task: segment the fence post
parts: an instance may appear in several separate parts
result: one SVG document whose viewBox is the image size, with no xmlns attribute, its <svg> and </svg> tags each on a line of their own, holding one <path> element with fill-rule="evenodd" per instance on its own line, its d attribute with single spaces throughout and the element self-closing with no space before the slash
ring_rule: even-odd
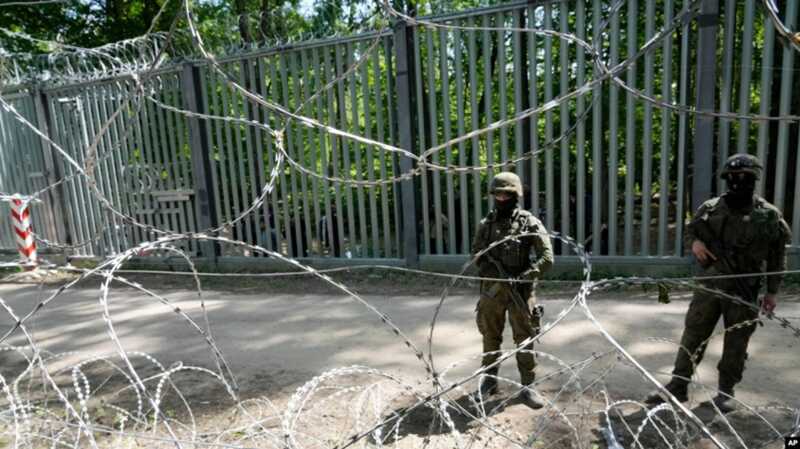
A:
<svg viewBox="0 0 800 449">
<path fill-rule="evenodd" d="M 719 0 L 702 0 L 700 14 L 697 18 L 699 31 L 697 57 L 696 111 L 714 111 L 716 94 L 716 68 L 717 62 L 716 51 L 719 23 Z M 713 160 L 715 118 L 711 116 L 696 115 L 695 122 L 695 137 L 693 153 L 692 205 L 693 211 L 711 196 L 711 188 L 714 183 L 714 179 L 712 166 Z"/>
<path fill-rule="evenodd" d="M 214 191 L 211 175 L 211 151 L 207 136 L 206 121 L 194 116 L 187 117 L 191 155 L 192 172 L 195 194 L 195 212 L 198 230 L 204 231 L 217 226 L 215 205 L 213 197 Z M 201 99 L 204 94 L 202 87 L 202 81 L 199 67 L 191 63 L 186 63 L 181 74 L 181 83 L 184 106 L 187 110 L 197 113 L 203 113 Z M 215 263 L 219 252 L 219 246 L 210 240 L 199 243 L 200 255 L 209 259 L 210 262 Z"/>
<path fill-rule="evenodd" d="M 70 219 L 69 214 L 63 213 L 66 195 L 63 183 L 58 188 L 49 190 L 51 200 L 48 205 L 49 211 L 54 222 L 56 239 L 61 242 L 71 242 L 72 238 L 66 220 Z M 52 127 L 52 121 L 47 94 L 36 88 L 31 93 L 36 115 L 36 122 L 40 130 L 51 139 L 53 139 L 51 131 Z M 48 185 L 54 185 L 63 177 L 55 161 L 53 155 L 54 151 L 47 139 L 41 137 L 42 158 L 44 162 L 45 178 Z"/>
<path fill-rule="evenodd" d="M 396 72 L 395 77 L 397 97 L 397 118 L 399 147 L 414 153 L 415 136 L 413 125 L 413 93 L 414 79 L 413 54 L 409 54 L 409 49 L 413 49 L 412 41 L 413 37 L 413 28 L 401 21 L 397 21 L 394 28 L 395 68 Z M 400 196 L 402 220 L 400 224 L 400 230 L 403 243 L 403 253 L 408 267 L 415 267 L 419 265 L 418 242 L 418 227 L 417 212 L 418 204 L 416 196 L 417 191 L 415 178 L 400 182 Z M 414 167 L 414 161 L 408 157 L 400 156 L 399 166 L 402 173 L 409 173 Z"/>
<path fill-rule="evenodd" d="M 37 269 L 38 259 L 36 245 L 33 234 L 32 229 L 31 204 L 27 198 L 20 195 L 15 195 L 10 202 L 11 207 L 12 225 L 13 230 L 14 230 L 21 262 L 29 270 L 33 270 Z"/>
</svg>

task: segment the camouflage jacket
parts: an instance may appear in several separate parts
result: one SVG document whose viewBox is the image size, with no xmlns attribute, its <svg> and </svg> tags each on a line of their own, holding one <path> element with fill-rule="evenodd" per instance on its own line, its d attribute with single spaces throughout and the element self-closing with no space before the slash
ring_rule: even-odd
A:
<svg viewBox="0 0 800 449">
<path fill-rule="evenodd" d="M 550 268 L 553 262 L 553 253 L 549 235 L 540 220 L 528 211 L 518 208 L 513 211 L 510 217 L 502 219 L 497 216 L 495 211 L 490 212 L 488 216 L 482 220 L 478 228 L 471 250 L 473 257 L 494 242 L 501 240 L 510 235 L 533 234 L 515 239 L 510 239 L 492 249 L 481 257 L 477 262 L 481 277 L 504 277 L 496 265 L 500 265 L 507 275 L 516 277 L 530 269 L 543 273 Z"/>
<path fill-rule="evenodd" d="M 758 196 L 754 197 L 753 207 L 745 210 L 735 210 L 728 207 L 723 195 L 709 200 L 701 205 L 687 227 L 687 241 L 690 245 L 693 240 L 701 240 L 718 259 L 704 267 L 704 275 L 754 273 L 781 271 L 786 270 L 786 245 L 790 242 L 791 232 L 779 209 Z M 767 293 L 777 293 L 783 278 L 780 274 L 767 277 Z M 723 279 L 710 284 L 729 291 L 735 289 L 733 281 Z M 744 278 L 748 286 L 757 286 L 761 279 L 757 277 Z"/>
</svg>

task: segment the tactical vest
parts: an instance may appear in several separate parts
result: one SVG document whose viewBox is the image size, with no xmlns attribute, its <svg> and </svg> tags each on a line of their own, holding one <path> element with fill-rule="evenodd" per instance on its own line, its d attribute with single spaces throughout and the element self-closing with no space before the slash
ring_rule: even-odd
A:
<svg viewBox="0 0 800 449">
<path fill-rule="evenodd" d="M 531 237 L 521 237 L 507 240 L 491 250 L 487 253 L 490 257 L 488 266 L 491 271 L 496 271 L 493 261 L 499 263 L 507 275 L 514 277 L 518 276 L 531 267 L 532 247 Z M 509 218 L 503 219 L 492 217 L 485 228 L 485 241 L 490 244 L 504 238 L 509 235 L 514 236 L 526 234 L 535 230 L 530 224 L 530 213 L 521 209 L 516 209 Z M 499 271 L 497 275 L 504 276 Z"/>
</svg>

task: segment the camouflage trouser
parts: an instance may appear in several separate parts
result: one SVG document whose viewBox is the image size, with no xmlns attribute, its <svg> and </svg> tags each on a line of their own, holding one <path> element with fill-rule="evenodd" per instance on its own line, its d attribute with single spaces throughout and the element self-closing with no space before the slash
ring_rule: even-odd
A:
<svg viewBox="0 0 800 449">
<path fill-rule="evenodd" d="M 540 316 L 531 284 L 518 284 L 513 288 L 508 283 L 488 282 L 481 282 L 481 297 L 476 308 L 477 315 L 476 319 L 478 328 L 483 337 L 483 353 L 498 351 L 501 346 L 507 311 L 512 330 L 514 342 L 518 345 L 526 339 L 535 335 L 539 332 L 540 322 Z M 517 363 L 521 378 L 522 384 L 530 384 L 534 379 L 535 360 L 532 353 L 520 351 L 516 355 Z M 484 354 L 482 361 L 482 366 L 487 366 L 498 360 L 499 354 Z M 519 297 L 525 304 L 521 306 L 513 299 L 512 288 L 517 291 Z M 533 342 L 523 348 L 529 350 L 533 350 Z"/>
<path fill-rule="evenodd" d="M 705 341 L 711 336 L 720 316 L 722 316 L 724 328 L 728 329 L 732 326 L 757 318 L 758 312 L 754 309 L 705 292 L 695 292 L 685 319 L 685 328 L 681 340 L 681 345 L 676 360 L 673 375 L 691 378 L 694 368 L 690 356 L 694 354 L 695 364 L 699 364 L 706 348 Z M 749 340 L 756 328 L 756 324 L 753 323 L 725 331 L 722 357 L 718 365 L 720 388 L 732 389 L 734 385 L 741 381 L 747 357 L 747 348 Z M 684 383 L 680 379 L 674 378 L 675 382 Z"/>
</svg>

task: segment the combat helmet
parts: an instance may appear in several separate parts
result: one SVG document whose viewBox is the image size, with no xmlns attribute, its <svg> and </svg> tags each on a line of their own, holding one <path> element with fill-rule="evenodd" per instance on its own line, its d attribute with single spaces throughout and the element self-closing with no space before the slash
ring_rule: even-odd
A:
<svg viewBox="0 0 800 449">
<path fill-rule="evenodd" d="M 735 154 L 727 159 L 720 174 L 720 178 L 725 178 L 728 174 L 735 173 L 749 173 L 754 175 L 757 179 L 760 178 L 763 167 L 757 157 L 749 154 Z"/>
<path fill-rule="evenodd" d="M 515 173 L 505 171 L 497 174 L 492 180 L 490 187 L 490 193 L 493 194 L 500 192 L 515 193 L 520 199 L 523 195 L 523 190 L 521 180 Z"/>
</svg>

